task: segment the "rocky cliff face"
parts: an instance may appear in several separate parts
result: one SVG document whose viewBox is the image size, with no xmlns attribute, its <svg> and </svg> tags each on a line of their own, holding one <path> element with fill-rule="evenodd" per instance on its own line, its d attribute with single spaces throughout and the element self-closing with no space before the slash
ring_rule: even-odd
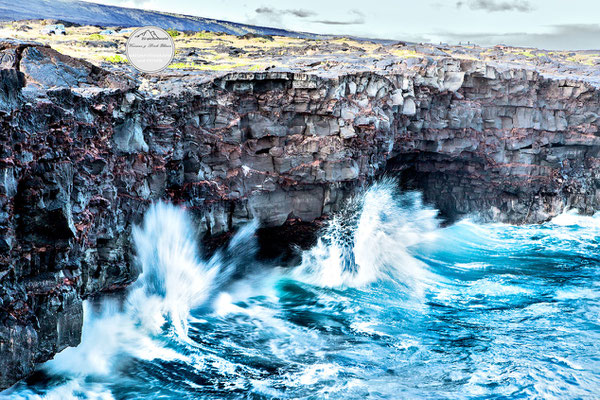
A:
<svg viewBox="0 0 600 400">
<path fill-rule="evenodd" d="M 424 59 L 387 72 L 310 74 L 286 72 L 234 73 L 217 76 L 188 76 L 158 81 L 151 87 L 140 87 L 132 80 L 56 53 L 51 48 L 8 41 L 1 48 L 0 127 L 0 388 L 6 387 L 67 346 L 78 345 L 82 322 L 82 298 L 129 284 L 137 276 L 130 249 L 130 230 L 153 200 L 164 199 L 183 204 L 195 213 L 200 232 L 211 236 L 227 232 L 254 218 L 264 226 L 279 226 L 292 219 L 310 222 L 337 209 L 346 194 L 385 171 L 400 175 L 403 186 L 421 189 L 427 199 L 451 219 L 472 213 L 484 219 L 521 223 L 543 222 L 570 206 L 591 214 L 600 204 L 598 157 L 600 90 L 585 82 L 546 78 L 530 70 L 504 69 L 469 61 Z"/>
</svg>

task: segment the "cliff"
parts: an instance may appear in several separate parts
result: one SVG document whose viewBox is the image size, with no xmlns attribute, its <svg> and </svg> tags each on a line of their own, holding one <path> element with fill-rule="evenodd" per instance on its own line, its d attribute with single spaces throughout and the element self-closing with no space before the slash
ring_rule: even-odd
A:
<svg viewBox="0 0 600 400">
<path fill-rule="evenodd" d="M 65 347 L 78 345 L 82 323 L 82 300 L 96 293 L 122 287 L 134 280 L 137 272 L 131 258 L 130 231 L 153 200 L 164 199 L 184 205 L 194 213 L 201 233 L 213 236 L 226 233 L 255 218 L 265 227 L 278 227 L 291 220 L 311 222 L 338 209 L 346 194 L 385 172 L 399 175 L 402 186 L 422 190 L 426 199 L 451 220 L 471 213 L 485 220 L 525 223 L 542 223 L 569 206 L 589 214 L 600 207 L 599 136 L 600 91 L 597 86 L 582 79 L 553 78 L 532 70 L 448 57 L 403 59 L 372 71 L 356 71 L 352 68 L 306 72 L 294 70 L 166 75 L 142 83 L 134 76 L 108 70 L 61 54 L 43 45 L 7 40 L 0 45 L 0 289 L 0 388 L 7 387 Z"/>
</svg>

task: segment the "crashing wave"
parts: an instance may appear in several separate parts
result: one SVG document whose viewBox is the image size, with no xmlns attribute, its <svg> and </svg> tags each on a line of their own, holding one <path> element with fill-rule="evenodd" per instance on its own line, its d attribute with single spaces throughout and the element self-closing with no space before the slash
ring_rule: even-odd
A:
<svg viewBox="0 0 600 400">
<path fill-rule="evenodd" d="M 363 193 L 349 200 L 342 212 L 332 218 L 315 247 L 303 254 L 301 266 L 295 272 L 296 276 L 315 284 L 328 287 L 345 286 L 356 287 L 365 285 L 381 279 L 392 278 L 398 282 L 407 286 L 414 286 L 425 278 L 426 272 L 423 263 L 416 259 L 411 252 L 411 247 L 435 237 L 438 227 L 437 211 L 424 205 L 420 193 L 415 192 L 399 193 L 395 180 L 387 178 L 376 183 Z"/>
</svg>

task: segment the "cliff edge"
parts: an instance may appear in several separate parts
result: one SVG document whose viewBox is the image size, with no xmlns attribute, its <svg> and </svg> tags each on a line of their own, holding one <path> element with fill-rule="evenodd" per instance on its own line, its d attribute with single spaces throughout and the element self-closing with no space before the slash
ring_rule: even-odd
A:
<svg viewBox="0 0 600 400">
<path fill-rule="evenodd" d="M 331 69 L 303 70 L 299 66 L 262 71 L 167 72 L 156 77 L 135 76 L 119 68 L 111 70 L 60 53 L 40 43 L 7 40 L 0 43 L 0 388 L 8 387 L 65 347 L 79 344 L 82 322 L 82 300 L 96 293 L 126 286 L 135 279 L 137 272 L 131 256 L 130 233 L 151 202 L 162 199 L 181 204 L 193 212 L 201 233 L 212 236 L 229 232 L 255 218 L 265 227 L 278 227 L 291 220 L 311 222 L 338 209 L 347 194 L 383 173 L 398 174 L 402 187 L 420 190 L 449 220 L 472 214 L 484 220 L 517 223 L 540 223 L 571 207 L 589 215 L 600 207 L 599 130 L 600 91 L 595 83 L 576 75 L 556 77 L 531 69 L 447 56 L 398 58 L 380 61 L 373 70 L 357 70 L 352 63 Z"/>
</svg>

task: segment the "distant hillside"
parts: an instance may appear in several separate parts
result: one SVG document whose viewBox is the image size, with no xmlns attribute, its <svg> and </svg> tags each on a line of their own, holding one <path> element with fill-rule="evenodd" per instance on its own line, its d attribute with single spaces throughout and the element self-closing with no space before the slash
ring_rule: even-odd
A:
<svg viewBox="0 0 600 400">
<path fill-rule="evenodd" d="M 243 35 L 247 33 L 287 36 L 303 38 L 315 38 L 321 36 L 316 34 L 293 32 L 282 29 L 254 26 L 199 17 L 104 5 L 74 0 L 28 0 L 24 1 L 0 0 L 0 21 L 7 21 L 33 19 L 57 19 L 85 25 L 116 26 L 128 27 L 153 25 L 166 29 L 171 28 L 183 31 L 199 31 L 222 32 L 235 35 Z"/>
</svg>

